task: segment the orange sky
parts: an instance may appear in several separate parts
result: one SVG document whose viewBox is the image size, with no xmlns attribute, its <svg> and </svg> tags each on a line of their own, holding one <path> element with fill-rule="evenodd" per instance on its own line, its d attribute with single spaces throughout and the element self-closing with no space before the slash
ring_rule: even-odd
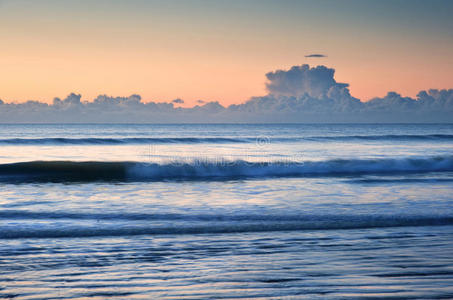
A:
<svg viewBox="0 0 453 300">
<path fill-rule="evenodd" d="M 96 2 L 48 1 L 25 2 L 19 1 L 0 1 L 0 98 L 6 102 L 20 102 L 33 99 L 50 103 L 54 97 L 63 98 L 71 92 L 81 93 L 84 100 L 91 100 L 100 94 L 116 96 L 141 95 L 144 101 L 170 101 L 176 98 L 183 98 L 188 106 L 194 105 L 198 99 L 217 101 L 225 105 L 244 102 L 251 96 L 265 95 L 265 73 L 305 63 L 313 65 L 321 64 L 335 68 L 337 81 L 349 83 L 352 95 L 363 100 L 385 95 L 389 91 L 396 91 L 405 96 L 414 96 L 422 89 L 453 87 L 453 35 L 449 29 L 453 23 L 443 15 L 443 10 L 451 9 L 452 4 L 440 1 L 428 8 L 413 5 L 406 8 L 406 13 L 387 13 L 393 2 L 382 1 L 382 6 L 372 7 L 353 1 L 344 1 L 344 8 L 333 9 L 337 2 L 294 1 L 248 1 L 227 3 L 214 1 L 159 2 L 129 1 Z M 324 53 L 328 58 L 304 58 L 310 53 Z"/>
</svg>

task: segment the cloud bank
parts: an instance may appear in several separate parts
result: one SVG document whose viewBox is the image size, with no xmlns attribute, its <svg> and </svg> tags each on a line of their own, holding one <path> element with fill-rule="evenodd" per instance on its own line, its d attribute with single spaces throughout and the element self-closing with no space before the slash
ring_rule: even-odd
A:
<svg viewBox="0 0 453 300">
<path fill-rule="evenodd" d="M 143 102 L 139 95 L 132 95 L 128 97 L 115 97 L 100 95 L 92 101 L 82 101 L 81 95 L 72 93 L 64 99 L 55 98 L 51 104 L 34 101 L 16 104 L 0 101 L 0 122 L 5 123 L 152 123 L 222 123 L 226 122 L 241 123 L 289 123 L 332 123 L 355 122 L 363 123 L 402 122 L 435 122 L 448 123 L 453 122 L 453 89 L 421 91 L 415 98 L 403 97 L 395 92 L 389 92 L 385 97 L 373 99 L 365 103 L 350 95 L 347 83 L 338 83 L 334 78 L 335 70 L 324 66 L 311 67 L 307 65 L 293 66 L 288 70 L 278 70 L 266 74 L 268 95 L 260 97 L 254 97 L 242 104 L 225 107 L 216 102 L 197 101 L 198 105 L 188 108 L 174 106 L 185 102 L 181 99 L 176 99 L 171 102 Z"/>
</svg>

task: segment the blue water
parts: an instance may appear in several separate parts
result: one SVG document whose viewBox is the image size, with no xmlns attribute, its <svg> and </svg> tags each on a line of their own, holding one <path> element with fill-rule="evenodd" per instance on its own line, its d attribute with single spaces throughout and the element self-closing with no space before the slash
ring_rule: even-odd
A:
<svg viewBox="0 0 453 300">
<path fill-rule="evenodd" d="M 0 298 L 35 299 L 187 298 L 330 299 L 378 298 L 415 299 L 453 299 L 453 125 L 370 124 L 280 125 L 111 125 L 63 125 L 0 125 Z"/>
</svg>

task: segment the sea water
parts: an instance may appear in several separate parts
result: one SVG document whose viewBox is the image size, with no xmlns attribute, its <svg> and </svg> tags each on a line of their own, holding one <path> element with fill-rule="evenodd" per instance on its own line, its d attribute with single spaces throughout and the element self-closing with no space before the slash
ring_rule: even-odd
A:
<svg viewBox="0 0 453 300">
<path fill-rule="evenodd" d="M 188 298 L 337 299 L 368 298 L 431 299 L 453 297 L 453 125 L 429 124 L 271 124 L 204 124 L 176 125 L 88 124 L 76 125 L 12 124 L 0 126 L 0 298 L 33 299 Z"/>
</svg>

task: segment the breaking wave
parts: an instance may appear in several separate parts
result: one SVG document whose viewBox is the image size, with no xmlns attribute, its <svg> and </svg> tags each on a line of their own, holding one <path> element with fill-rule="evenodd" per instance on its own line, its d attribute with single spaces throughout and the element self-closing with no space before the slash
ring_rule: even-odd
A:
<svg viewBox="0 0 453 300">
<path fill-rule="evenodd" d="M 392 135 L 356 135 L 334 136 L 316 136 L 306 138 L 312 140 L 318 140 L 322 141 L 326 140 L 339 141 L 453 141 L 453 135 L 447 134 L 429 134 L 421 135 L 423 134 L 400 135 Z"/>
<path fill-rule="evenodd" d="M 50 238 L 110 236 L 156 235 L 191 234 L 211 234 L 282 231 L 315 230 L 350 229 L 358 229 L 392 227 L 425 226 L 436 226 L 453 225 L 453 217 L 447 216 L 425 216 L 417 215 L 413 216 L 389 215 L 272 215 L 193 215 L 159 214 L 79 213 L 51 212 L 41 213 L 22 211 L 5 211 L 0 214 L 0 219 L 19 220 L 38 220 L 42 219 L 51 220 L 62 220 L 53 224 L 34 226 L 0 226 L 0 239 L 37 238 Z M 83 218 L 84 223 L 73 222 Z M 65 220 L 70 223 L 61 223 Z"/>
<path fill-rule="evenodd" d="M 0 139 L 0 144 L 7 145 L 112 145 L 135 144 L 188 144 L 211 143 L 241 143 L 248 142 L 248 139 L 209 137 L 205 138 L 197 137 L 177 137 L 151 138 L 131 137 L 129 138 L 22 138 Z"/>
<path fill-rule="evenodd" d="M 164 137 L 160 138 L 154 137 L 140 137 L 118 138 L 64 138 L 54 137 L 52 138 L 18 138 L 0 139 L 0 145 L 114 145 L 137 144 L 196 144 L 211 143 L 215 144 L 236 143 L 255 143 L 260 141 L 264 137 Z M 312 141 L 453 141 L 453 135 L 445 134 L 431 134 L 423 135 L 361 135 L 327 136 L 315 136 L 297 137 L 281 138 L 265 137 L 270 142 L 289 142 Z"/>
<path fill-rule="evenodd" d="M 453 172 L 453 156 L 445 156 L 441 157 L 407 158 L 369 159 L 343 159 L 320 161 L 290 162 L 249 162 L 241 160 L 216 162 L 212 161 L 177 162 L 160 164 L 156 163 L 132 162 L 106 162 L 92 161 L 86 162 L 64 161 L 36 161 L 5 164 L 0 164 L 0 181 L 7 182 L 25 182 L 36 181 L 40 182 L 103 181 L 149 181 L 172 180 L 227 180 L 239 178 L 292 177 L 328 176 L 351 176 L 365 174 L 387 174 L 410 173 L 445 172 Z"/>
</svg>

